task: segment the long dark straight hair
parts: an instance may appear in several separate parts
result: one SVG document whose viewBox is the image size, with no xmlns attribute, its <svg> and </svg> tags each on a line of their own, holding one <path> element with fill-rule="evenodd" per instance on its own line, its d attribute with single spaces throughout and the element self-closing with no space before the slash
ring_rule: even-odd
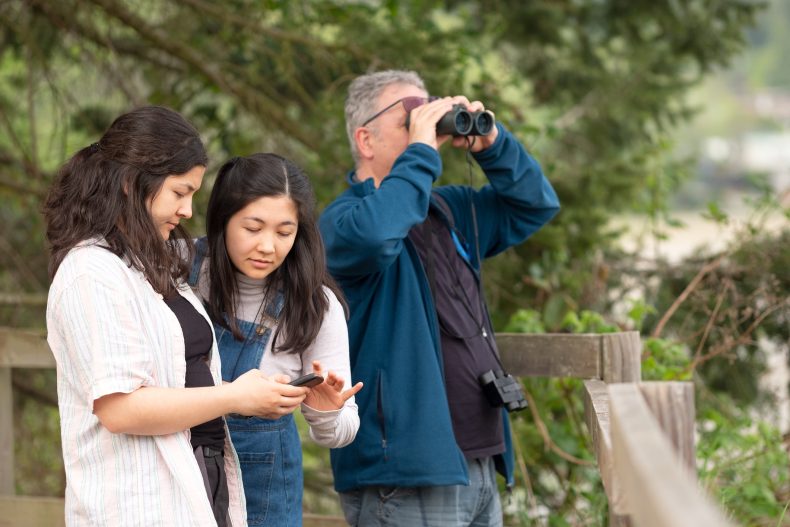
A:
<svg viewBox="0 0 790 527">
<path fill-rule="evenodd" d="M 209 200 L 207 215 L 207 229 L 210 285 L 208 311 L 213 320 L 232 332 L 237 340 L 245 338 L 236 322 L 236 307 L 239 293 L 235 274 L 237 270 L 230 259 L 226 245 L 226 228 L 232 216 L 252 202 L 264 197 L 288 197 L 297 205 L 298 227 L 293 246 L 281 266 L 268 276 L 264 286 L 264 299 L 268 302 L 274 301 L 276 291 L 283 291 L 284 303 L 278 323 L 278 334 L 283 331 L 284 338 L 277 351 L 301 353 L 315 340 L 330 302 L 322 286 L 331 290 L 346 308 L 341 292 L 327 271 L 323 242 L 317 226 L 314 194 L 308 178 L 300 168 L 290 161 L 275 154 L 258 153 L 247 157 L 236 157 L 224 164 L 220 169 Z"/>
<path fill-rule="evenodd" d="M 158 293 L 168 296 L 174 292 L 179 280 L 187 275 L 188 267 L 178 247 L 186 247 L 189 253 L 193 252 L 191 238 L 180 224 L 170 234 L 171 243 L 165 243 L 151 216 L 149 205 L 169 176 L 184 174 L 197 166 L 206 166 L 208 162 L 206 151 L 198 133 L 179 113 L 164 107 L 146 106 L 121 115 L 110 126 L 98 142 L 80 150 L 60 168 L 43 207 L 46 224 L 46 235 L 51 251 L 49 274 L 52 279 L 68 252 L 79 243 L 91 239 L 104 239 L 102 246 L 126 261 L 130 266 L 140 271 Z"/>
</svg>

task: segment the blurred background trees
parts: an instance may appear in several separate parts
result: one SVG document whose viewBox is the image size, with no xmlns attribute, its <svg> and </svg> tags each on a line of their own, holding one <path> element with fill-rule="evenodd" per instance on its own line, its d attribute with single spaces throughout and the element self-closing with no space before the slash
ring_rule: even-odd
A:
<svg viewBox="0 0 790 527">
<path fill-rule="evenodd" d="M 600 0 L 381 1 L 275 0 L 0 0 L 0 296 L 0 325 L 42 328 L 47 261 L 39 205 L 58 166 L 79 148 L 96 140 L 115 116 L 139 104 L 163 104 L 183 112 L 202 132 L 212 158 L 204 188 L 210 188 L 215 169 L 229 156 L 269 150 L 290 157 L 308 171 L 323 206 L 345 187 L 344 175 L 351 166 L 342 114 L 347 82 L 362 72 L 391 68 L 418 70 L 433 94 L 462 94 L 484 101 L 542 163 L 564 206 L 558 217 L 530 241 L 486 264 L 485 281 L 497 329 L 519 331 L 605 331 L 640 328 L 645 342 L 645 377 L 694 379 L 698 387 L 700 473 L 738 519 L 753 525 L 773 525 L 789 499 L 786 450 L 777 423 L 774 402 L 759 383 L 773 351 L 785 357 L 790 323 L 790 257 L 787 180 L 745 162 L 750 130 L 786 135 L 790 121 L 789 37 L 790 5 L 787 1 L 716 0 L 654 1 Z M 605 525 L 605 501 L 594 472 L 587 467 L 589 441 L 580 422 L 578 394 L 573 382 L 533 380 L 525 383 L 535 400 L 532 414 L 517 417 L 522 482 L 507 504 L 512 520 L 527 525 Z M 53 372 L 14 371 L 18 405 L 18 491 L 28 494 L 62 494 Z M 677 208 L 703 208 L 715 239 L 729 226 L 727 242 L 674 257 L 664 252 L 672 229 L 682 227 Z M 336 511 L 325 452 L 306 443 L 306 507 L 318 512 Z M 469 176 L 463 152 L 447 150 L 444 181 L 484 183 L 479 170 Z M 730 212 L 732 188 L 751 197 L 748 215 L 736 221 Z M 722 451 L 748 457 L 754 465 L 735 472 L 722 467 Z M 201 234 L 207 191 L 199 193 L 191 232 Z M 756 90 L 771 100 L 761 106 L 744 100 Z"/>
</svg>

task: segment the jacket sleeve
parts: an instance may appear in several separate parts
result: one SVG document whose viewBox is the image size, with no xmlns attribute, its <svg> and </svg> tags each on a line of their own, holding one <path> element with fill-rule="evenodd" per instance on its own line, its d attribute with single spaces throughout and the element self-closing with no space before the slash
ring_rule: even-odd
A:
<svg viewBox="0 0 790 527">
<path fill-rule="evenodd" d="M 490 181 L 478 191 L 466 186 L 447 186 L 437 189 L 451 208 L 456 226 L 461 230 L 468 243 L 473 243 L 475 236 L 474 225 L 472 220 L 471 201 L 474 205 L 478 229 L 478 239 L 481 258 L 491 257 L 514 245 L 521 243 L 549 221 L 559 211 L 559 201 L 553 188 L 544 175 L 539 164 L 509 132 L 497 123 L 500 132 L 496 142 L 488 148 L 473 155 Z"/>
<path fill-rule="evenodd" d="M 326 247 L 329 271 L 336 277 L 354 277 L 375 273 L 388 267 L 397 257 L 403 249 L 404 240 L 413 226 L 422 222 L 427 215 L 432 185 L 441 172 L 441 159 L 437 151 L 426 145 L 418 143 L 409 146 L 396 160 L 390 173 L 381 183 L 379 188 L 362 196 L 355 196 L 352 190 L 340 197 L 325 210 L 320 219 L 320 228 Z"/>
</svg>

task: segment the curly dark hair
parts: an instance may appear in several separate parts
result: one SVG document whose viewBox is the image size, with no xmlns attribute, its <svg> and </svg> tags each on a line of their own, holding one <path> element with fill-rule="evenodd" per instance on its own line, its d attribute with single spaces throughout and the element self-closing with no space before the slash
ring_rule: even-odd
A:
<svg viewBox="0 0 790 527">
<path fill-rule="evenodd" d="M 167 177 L 186 173 L 197 166 L 206 166 L 209 160 L 197 130 L 178 113 L 170 109 L 157 106 L 145 106 L 121 115 L 110 126 L 98 142 L 80 150 L 60 168 L 43 207 L 46 224 L 46 235 L 51 251 L 49 270 L 50 278 L 54 276 L 67 253 L 80 242 L 93 239 L 103 240 L 101 245 L 123 259 L 132 267 L 141 271 L 155 290 L 166 297 L 173 293 L 179 280 L 186 276 L 188 269 L 182 250 L 192 254 L 192 240 L 180 224 L 170 235 L 170 243 L 163 243 L 162 238 L 151 217 L 149 205 L 160 190 Z"/>
</svg>

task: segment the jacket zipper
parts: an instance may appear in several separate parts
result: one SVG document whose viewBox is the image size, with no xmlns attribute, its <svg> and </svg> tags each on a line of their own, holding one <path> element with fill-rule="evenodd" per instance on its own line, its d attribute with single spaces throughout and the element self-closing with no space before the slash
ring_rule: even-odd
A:
<svg viewBox="0 0 790 527">
<path fill-rule="evenodd" d="M 381 371 L 378 372 L 377 407 L 377 416 L 379 421 L 382 437 L 382 441 L 381 441 L 383 452 L 385 462 L 388 460 L 387 441 L 385 418 L 383 404 L 383 375 Z"/>
</svg>

